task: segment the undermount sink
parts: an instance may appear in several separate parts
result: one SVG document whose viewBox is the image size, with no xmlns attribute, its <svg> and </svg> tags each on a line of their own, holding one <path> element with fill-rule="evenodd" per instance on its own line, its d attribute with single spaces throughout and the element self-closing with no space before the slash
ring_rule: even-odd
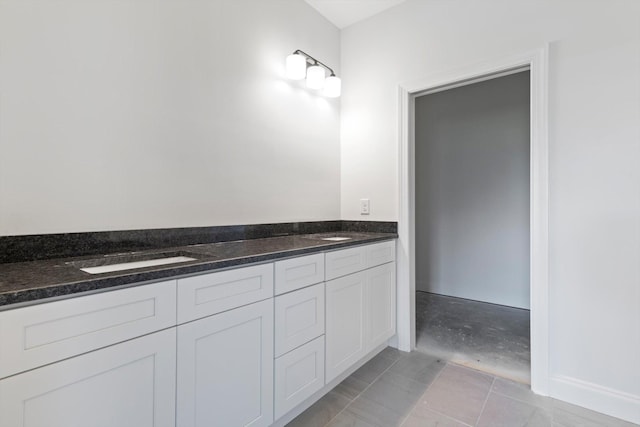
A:
<svg viewBox="0 0 640 427">
<path fill-rule="evenodd" d="M 67 264 L 77 268 L 84 272 L 91 274 L 98 274 L 114 272 L 149 267 L 189 262 L 198 260 L 195 255 L 188 252 L 176 251 L 171 252 L 141 253 L 133 253 L 113 255 L 107 255 L 103 257 L 93 259 L 69 262 Z"/>
<path fill-rule="evenodd" d="M 320 238 L 320 240 L 331 241 L 342 241 L 349 240 L 353 239 L 350 237 L 346 237 L 337 236 L 333 237 L 326 237 Z"/>
<path fill-rule="evenodd" d="M 345 235 L 342 233 L 337 232 L 333 233 L 328 233 L 314 234 L 303 236 L 309 239 L 326 241 L 337 242 L 351 240 L 355 237 Z"/>
</svg>

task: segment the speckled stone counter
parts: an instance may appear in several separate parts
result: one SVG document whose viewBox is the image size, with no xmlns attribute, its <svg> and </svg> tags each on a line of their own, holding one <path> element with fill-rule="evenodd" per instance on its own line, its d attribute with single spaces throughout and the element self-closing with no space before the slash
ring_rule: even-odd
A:
<svg viewBox="0 0 640 427">
<path fill-rule="evenodd" d="M 121 286 L 162 280 L 239 266 L 251 263 L 267 262 L 279 259 L 397 238 L 396 233 L 381 233 L 341 231 L 330 234 L 325 233 L 287 236 L 159 248 L 117 255 L 119 262 L 126 262 L 127 256 L 132 258 L 148 255 L 152 259 L 154 254 L 178 253 L 196 260 L 173 264 L 107 273 L 89 274 L 77 268 L 85 263 L 101 264 L 100 259 L 108 260 L 111 255 L 104 253 L 100 255 L 95 254 L 79 257 L 40 260 L 25 262 L 17 262 L 0 264 L 0 310 L 8 309 L 27 304 L 37 303 L 44 299 L 68 296 L 83 292 L 106 290 Z M 348 240 L 335 242 L 320 239 L 334 234 L 350 238 Z"/>
</svg>

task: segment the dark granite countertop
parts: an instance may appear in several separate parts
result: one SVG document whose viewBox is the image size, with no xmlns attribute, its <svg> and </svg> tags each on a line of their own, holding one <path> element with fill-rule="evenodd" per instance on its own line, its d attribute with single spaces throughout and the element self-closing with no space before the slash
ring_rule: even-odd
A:
<svg viewBox="0 0 640 427">
<path fill-rule="evenodd" d="M 351 238 L 340 242 L 319 240 L 331 234 L 295 235 L 257 239 L 191 245 L 117 254 L 92 255 L 80 257 L 0 264 L 0 310 L 39 302 L 45 298 L 62 297 L 82 292 L 105 290 L 125 285 L 157 281 L 233 267 L 251 263 L 266 262 L 283 258 L 308 254 L 397 238 L 397 233 L 370 233 L 341 231 L 337 234 Z M 92 274 L 80 270 L 78 266 L 82 267 L 105 264 L 114 256 L 118 257 L 118 262 L 138 260 L 145 257 L 152 258 L 160 253 L 187 256 L 197 260 L 173 264 L 106 273 Z"/>
</svg>

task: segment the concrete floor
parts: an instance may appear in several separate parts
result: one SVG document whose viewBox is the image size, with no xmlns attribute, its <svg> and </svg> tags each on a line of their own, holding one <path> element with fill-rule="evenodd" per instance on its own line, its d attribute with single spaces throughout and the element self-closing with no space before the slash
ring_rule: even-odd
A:
<svg viewBox="0 0 640 427">
<path fill-rule="evenodd" d="M 416 296 L 416 350 L 461 365 L 526 384 L 530 384 L 530 329 L 529 310 L 520 309 L 417 291 Z"/>
</svg>

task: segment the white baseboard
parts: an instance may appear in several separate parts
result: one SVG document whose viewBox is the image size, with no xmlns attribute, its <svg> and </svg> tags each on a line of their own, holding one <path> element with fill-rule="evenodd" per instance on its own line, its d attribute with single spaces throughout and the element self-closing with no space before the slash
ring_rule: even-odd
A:
<svg viewBox="0 0 640 427">
<path fill-rule="evenodd" d="M 551 377 L 550 386 L 550 396 L 563 401 L 631 422 L 636 424 L 640 424 L 640 396 L 619 391 L 567 376 L 558 375 Z"/>
</svg>

